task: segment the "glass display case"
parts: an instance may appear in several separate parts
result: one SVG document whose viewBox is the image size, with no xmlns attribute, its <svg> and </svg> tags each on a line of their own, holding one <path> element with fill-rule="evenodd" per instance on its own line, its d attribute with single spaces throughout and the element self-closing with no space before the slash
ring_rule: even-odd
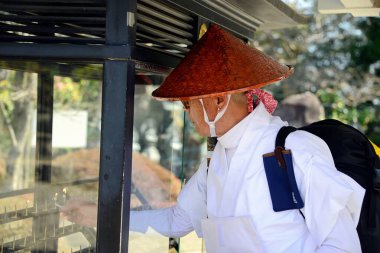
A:
<svg viewBox="0 0 380 253">
<path fill-rule="evenodd" d="M 1 63 L 0 74 L 0 99 L 1 117 L 0 169 L 0 252 L 94 252 L 96 244 L 96 229 L 71 223 L 60 214 L 59 208 L 72 198 L 84 198 L 97 203 L 98 195 L 99 155 L 100 139 L 102 66 L 98 64 L 77 65 L 73 64 L 6 61 Z"/>
<path fill-rule="evenodd" d="M 96 252 L 96 228 L 77 225 L 66 219 L 58 210 L 71 199 L 82 199 L 94 203 L 98 203 L 102 104 L 102 66 L 98 64 L 90 64 L 44 63 L 32 62 L 24 63 L 13 61 L 1 64 L 0 73 L 1 142 L 0 149 L 0 252 Z M 147 64 L 138 63 L 136 70 L 135 81 L 131 194 L 130 210 L 142 210 L 167 207 L 174 205 L 181 188 L 196 170 L 201 158 L 207 149 L 202 145 L 206 140 L 197 135 L 186 117 L 181 103 L 155 101 L 150 93 L 161 84 L 170 69 L 156 68 Z M 129 252 L 136 252 L 178 252 L 201 252 L 202 241 L 192 233 L 180 241 L 175 238 L 166 238 L 153 231 L 144 234 L 129 232 Z"/>
</svg>

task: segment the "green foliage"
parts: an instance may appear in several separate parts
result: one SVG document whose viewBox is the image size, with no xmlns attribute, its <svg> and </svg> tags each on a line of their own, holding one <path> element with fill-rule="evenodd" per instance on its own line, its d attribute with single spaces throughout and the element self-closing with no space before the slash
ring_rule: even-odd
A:
<svg viewBox="0 0 380 253">
<path fill-rule="evenodd" d="M 255 37 L 254 45 L 282 63 L 294 65 L 295 69 L 293 76 L 279 83 L 267 87 L 280 101 L 288 95 L 308 91 L 315 93 L 321 101 L 325 109 L 326 118 L 334 118 L 354 126 L 362 131 L 376 143 L 380 145 L 380 77 L 380 18 L 356 18 L 349 15 L 320 15 L 315 8 L 313 19 L 306 25 L 278 31 L 258 32 Z"/>
<path fill-rule="evenodd" d="M 62 108 L 68 107 L 72 109 L 89 109 L 93 108 L 93 103 L 98 101 L 101 86 L 99 80 L 94 80 L 80 79 L 76 81 L 71 77 L 66 77 L 57 76 L 55 79 L 55 92 L 54 94 L 55 108 Z"/>
<path fill-rule="evenodd" d="M 348 47 L 351 57 L 352 61 L 350 66 L 355 66 L 365 72 L 372 72 L 378 76 L 380 76 L 380 19 L 378 18 L 373 17 L 369 18 L 362 19 L 357 23 L 357 27 L 362 31 L 362 35 L 353 37 Z"/>
<path fill-rule="evenodd" d="M 363 132 L 375 143 L 380 143 L 380 127 L 379 123 L 380 113 L 380 106 L 374 104 L 370 102 L 365 102 L 360 104 L 356 106 L 346 105 L 344 100 L 341 95 L 333 89 L 329 89 L 325 90 L 319 90 L 317 94 L 323 105 L 324 106 L 326 115 L 328 118 L 332 118 L 340 120 L 345 123 L 352 125 L 357 128 Z"/>
<path fill-rule="evenodd" d="M 2 153 L 1 150 L 6 150 L 13 146 L 11 138 L 9 134 L 9 125 L 13 118 L 14 104 L 12 100 L 12 83 L 15 79 L 15 71 L 7 71 L 3 70 L 4 74 L 5 72 L 6 79 L 0 80 L 0 139 L 2 140 L 0 143 L 0 154 Z"/>
<path fill-rule="evenodd" d="M 8 74 L 8 79 L 0 80 L 0 102 L 4 107 L 5 111 L 3 113 L 6 115 L 2 115 L 5 117 L 5 120 L 10 120 L 12 112 L 14 108 L 13 103 L 11 99 L 11 84 L 13 79 L 14 81 L 14 71 L 12 74 L 12 72 Z"/>
<path fill-rule="evenodd" d="M 1 80 L 0 83 L 0 101 L 4 106 L 11 107 L 12 104 L 10 98 L 10 89 L 9 91 L 10 84 L 9 80 Z"/>
</svg>

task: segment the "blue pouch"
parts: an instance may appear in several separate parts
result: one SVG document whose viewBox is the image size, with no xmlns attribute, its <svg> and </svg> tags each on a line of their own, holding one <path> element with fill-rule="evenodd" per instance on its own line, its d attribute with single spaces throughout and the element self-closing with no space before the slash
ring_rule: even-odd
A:
<svg viewBox="0 0 380 253">
<path fill-rule="evenodd" d="M 293 167 L 292 156 L 290 150 L 285 150 L 276 148 L 275 152 L 269 153 L 263 155 L 263 160 L 269 188 L 273 206 L 273 210 L 276 212 L 287 210 L 296 209 L 300 209 L 304 207 L 304 204 L 299 192 L 295 178 Z"/>
</svg>

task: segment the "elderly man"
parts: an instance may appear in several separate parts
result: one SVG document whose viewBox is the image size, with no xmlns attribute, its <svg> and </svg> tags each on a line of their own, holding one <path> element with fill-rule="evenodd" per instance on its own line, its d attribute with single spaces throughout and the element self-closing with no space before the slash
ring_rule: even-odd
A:
<svg viewBox="0 0 380 253">
<path fill-rule="evenodd" d="M 207 253 L 238 252 L 267 252 L 271 253 L 284 252 L 361 252 L 360 244 L 356 230 L 364 191 L 354 180 L 336 170 L 332 156 L 326 143 L 319 138 L 304 131 L 297 131 L 290 134 L 286 141 L 286 147 L 292 151 L 294 172 L 299 192 L 304 204 L 302 210 L 292 209 L 276 212 L 273 208 L 267 176 L 264 168 L 263 155 L 273 151 L 276 136 L 280 128 L 287 124 L 279 118 L 271 115 L 276 106 L 276 102 L 271 95 L 258 88 L 288 77 L 294 71 L 291 67 L 281 65 L 259 51 L 248 46 L 214 24 L 158 89 L 152 95 L 161 100 L 182 100 L 185 109 L 198 132 L 205 136 L 217 137 L 218 141 L 208 166 L 206 159 L 201 165 L 198 170 L 183 188 L 174 207 L 163 209 L 131 212 L 130 229 L 135 231 L 146 232 L 149 226 L 166 236 L 181 237 L 194 230 L 198 236 L 205 238 Z M 73 210 L 70 206 L 62 211 Z"/>
</svg>

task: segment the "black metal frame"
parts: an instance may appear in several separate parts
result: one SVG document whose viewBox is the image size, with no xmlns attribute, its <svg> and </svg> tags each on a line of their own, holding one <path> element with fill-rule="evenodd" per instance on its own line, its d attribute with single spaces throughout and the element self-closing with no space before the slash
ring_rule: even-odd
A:
<svg viewBox="0 0 380 253">
<path fill-rule="evenodd" d="M 167 67 L 174 67 L 180 62 L 181 58 L 174 55 L 166 54 L 141 47 L 136 47 L 136 17 L 132 18 L 135 22 L 132 26 L 127 24 L 128 19 L 127 11 L 136 15 L 137 0 L 133 0 L 125 1 L 127 6 L 124 14 L 118 14 L 123 9 L 123 1 L 115 1 L 107 0 L 106 11 L 106 23 L 105 34 L 106 32 L 105 44 L 93 45 L 59 44 L 60 40 L 55 43 L 17 43 L 7 42 L 0 37 L 0 58 L 44 60 L 48 59 L 53 60 L 82 61 L 91 61 L 102 62 L 106 59 L 128 59 L 149 62 Z M 254 31 L 209 8 L 194 0 L 162 0 L 162 2 L 172 5 L 189 12 L 194 15 L 194 30 L 198 30 L 197 24 L 200 19 L 218 24 L 234 33 L 241 38 L 252 38 Z M 195 42 L 197 38 L 197 31 L 193 31 L 194 35 L 192 42 Z M 10 16 L 14 19 L 18 16 Z M 118 7 L 112 8 L 113 4 Z M 102 21 L 104 18 L 98 17 Z M 65 17 L 69 19 L 74 17 Z"/>
<path fill-rule="evenodd" d="M 35 179 L 36 183 L 51 183 L 51 177 L 52 143 L 52 135 L 47 133 L 52 133 L 53 117 L 53 92 L 54 78 L 52 74 L 48 72 L 43 72 L 38 75 L 37 120 L 36 158 Z M 45 233 L 44 228 L 45 228 L 44 224 L 58 224 L 58 213 L 52 213 L 33 218 L 33 230 L 37 237 L 42 237 Z M 34 207 L 44 207 L 44 200 L 49 198 L 48 194 L 49 194 L 43 186 L 37 185 L 34 194 Z M 48 241 L 48 248 L 52 249 L 57 247 L 57 241 Z M 31 252 L 36 253 L 44 252 L 44 251 L 35 247 Z"/>
<path fill-rule="evenodd" d="M 58 44 L 18 44 L 16 43 L 0 42 L 0 58 L 30 59 L 45 60 L 47 59 L 52 60 L 87 61 L 94 61 L 101 62 L 105 59 L 130 59 L 133 48 L 120 45 L 80 45 Z"/>
<path fill-rule="evenodd" d="M 129 216 L 131 165 L 132 148 L 133 116 L 134 74 L 134 63 L 130 61 L 114 61 L 106 60 L 104 66 L 104 85 L 103 96 L 101 145 L 100 162 L 99 185 L 98 216 L 98 230 L 97 251 L 100 252 L 127 252 L 129 223 Z M 121 251 L 119 247 L 123 247 Z"/>
<path fill-rule="evenodd" d="M 174 54 L 166 54 L 146 48 L 136 46 L 136 18 L 137 0 L 106 0 L 106 11 L 105 44 L 97 45 L 78 45 L 72 44 L 44 43 L 22 43 L 0 42 L 0 59 L 28 59 L 44 62 L 51 61 L 80 62 L 84 63 L 89 62 L 103 63 L 102 110 L 101 145 L 100 162 L 98 220 L 96 250 L 101 253 L 128 252 L 129 214 L 130 210 L 132 146 L 134 102 L 135 68 L 137 61 L 150 63 L 169 68 L 175 67 L 181 59 Z M 253 31 L 194 1 L 182 0 L 162 0 L 162 2 L 190 12 L 194 15 L 193 43 L 197 40 L 199 25 L 204 22 L 212 22 L 217 23 L 245 39 L 253 37 Z M 53 86 L 51 78 L 47 72 L 40 75 L 41 80 L 38 103 L 38 108 L 46 111 L 39 111 L 39 116 L 46 112 L 49 116 L 47 120 L 40 118 L 37 130 L 51 133 Z M 37 160 L 46 159 L 51 159 L 51 135 L 50 139 L 45 137 L 37 137 L 37 145 L 38 149 Z M 36 181 L 50 181 L 50 166 L 36 164 Z"/>
<path fill-rule="evenodd" d="M 99 185 L 98 220 L 97 252 L 128 252 L 129 209 L 131 186 L 131 167 L 133 126 L 134 90 L 134 77 L 135 73 L 134 62 L 128 59 L 122 59 L 107 59 L 104 63 L 104 68 L 102 110 L 102 121 L 100 162 Z M 129 22 L 134 22 L 134 17 L 129 16 L 136 12 L 136 1 L 115 0 L 107 2 L 106 28 L 106 45 L 129 46 L 134 47 L 135 39 L 135 26 Z"/>
</svg>

